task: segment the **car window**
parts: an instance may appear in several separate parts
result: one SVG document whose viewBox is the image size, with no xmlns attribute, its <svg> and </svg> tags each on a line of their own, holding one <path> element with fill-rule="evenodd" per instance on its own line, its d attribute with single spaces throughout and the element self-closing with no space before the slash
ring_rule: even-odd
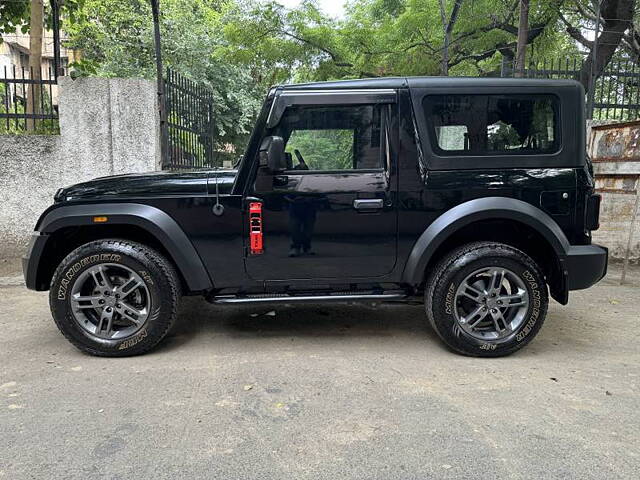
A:
<svg viewBox="0 0 640 480">
<path fill-rule="evenodd" d="M 558 99 L 551 95 L 429 95 L 424 98 L 423 105 L 431 132 L 432 146 L 437 153 L 444 155 L 455 155 L 468 154 L 475 155 L 536 154 L 553 153 L 559 151 L 558 120 Z"/>
<path fill-rule="evenodd" d="M 381 130 L 381 106 L 367 105 L 360 106 L 322 107 L 298 107 L 287 109 L 277 129 L 277 133 L 286 141 L 285 149 L 290 169 L 297 170 L 330 171 L 372 169 L 382 168 Z"/>
<path fill-rule="evenodd" d="M 354 129 L 319 129 L 313 130 L 297 129 L 292 131 L 286 146 L 286 152 L 292 156 L 294 169 L 302 169 L 303 165 L 300 163 L 298 155 L 302 157 L 308 168 L 312 170 L 340 170 L 353 168 Z"/>
<path fill-rule="evenodd" d="M 442 125 L 435 128 L 439 147 L 445 150 L 467 150 L 468 134 L 467 127 L 463 125 Z"/>
</svg>

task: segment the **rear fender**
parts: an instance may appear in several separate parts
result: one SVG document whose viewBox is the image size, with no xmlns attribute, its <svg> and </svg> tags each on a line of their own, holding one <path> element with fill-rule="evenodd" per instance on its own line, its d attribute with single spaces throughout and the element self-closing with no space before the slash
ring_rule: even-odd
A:
<svg viewBox="0 0 640 480">
<path fill-rule="evenodd" d="M 403 272 L 403 282 L 415 287 L 423 282 L 427 266 L 438 248 L 454 233 L 465 226 L 478 221 L 493 219 L 500 219 L 513 220 L 527 225 L 539 233 L 545 238 L 556 254 L 556 260 L 561 264 L 569 249 L 569 243 L 565 235 L 555 221 L 540 209 L 520 200 L 503 197 L 486 197 L 465 202 L 440 215 L 421 235 L 416 242 L 411 252 Z"/>
</svg>

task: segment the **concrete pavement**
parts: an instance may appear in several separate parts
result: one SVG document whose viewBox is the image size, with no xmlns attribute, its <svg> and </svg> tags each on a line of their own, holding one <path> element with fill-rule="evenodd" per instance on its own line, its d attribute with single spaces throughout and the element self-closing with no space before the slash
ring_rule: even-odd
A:
<svg viewBox="0 0 640 480">
<path fill-rule="evenodd" d="M 121 359 L 92 358 L 74 349 L 56 329 L 48 311 L 46 294 L 30 292 L 7 281 L 0 291 L 0 479 L 172 479 L 183 478 L 262 479 L 575 478 L 640 478 L 640 349 L 638 345 L 640 289 L 632 285 L 619 288 L 613 277 L 591 290 L 573 293 L 568 307 L 553 303 L 542 331 L 527 348 L 508 358 L 482 360 L 458 356 L 446 350 L 426 324 L 421 307 L 393 306 L 302 306 L 277 308 L 275 316 L 264 315 L 270 308 L 219 308 L 194 298 L 185 299 L 181 311 L 181 324 L 160 348 L 145 356 Z"/>
</svg>

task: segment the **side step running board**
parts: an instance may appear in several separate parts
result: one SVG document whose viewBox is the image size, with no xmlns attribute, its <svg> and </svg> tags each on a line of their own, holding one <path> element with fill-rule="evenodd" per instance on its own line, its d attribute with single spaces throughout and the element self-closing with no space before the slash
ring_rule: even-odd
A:
<svg viewBox="0 0 640 480">
<path fill-rule="evenodd" d="M 316 295 L 301 295 L 297 296 L 284 294 L 271 296 L 267 295 L 243 296 L 217 296 L 212 299 L 212 303 L 217 304 L 238 304 L 261 303 L 295 303 L 305 302 L 309 303 L 324 302 L 348 302 L 389 301 L 405 299 L 407 295 L 403 293 L 389 293 L 385 294 L 350 294 Z"/>
</svg>

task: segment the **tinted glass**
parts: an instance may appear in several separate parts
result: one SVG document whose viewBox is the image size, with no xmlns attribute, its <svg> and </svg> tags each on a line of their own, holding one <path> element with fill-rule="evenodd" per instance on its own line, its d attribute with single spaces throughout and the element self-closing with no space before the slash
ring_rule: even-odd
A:
<svg viewBox="0 0 640 480">
<path fill-rule="evenodd" d="M 497 155 L 520 154 L 545 154 L 558 152 L 559 147 L 558 124 L 558 99 L 550 95 L 436 95 L 424 97 L 423 105 L 430 130 L 432 146 L 437 153 L 444 155 Z"/>
<path fill-rule="evenodd" d="M 366 105 L 360 106 L 326 107 L 299 107 L 287 109 L 277 129 L 277 135 L 282 136 L 286 143 L 285 149 L 291 169 L 323 171 L 366 169 L 377 169 L 382 167 L 381 136 L 381 106 Z"/>
</svg>

